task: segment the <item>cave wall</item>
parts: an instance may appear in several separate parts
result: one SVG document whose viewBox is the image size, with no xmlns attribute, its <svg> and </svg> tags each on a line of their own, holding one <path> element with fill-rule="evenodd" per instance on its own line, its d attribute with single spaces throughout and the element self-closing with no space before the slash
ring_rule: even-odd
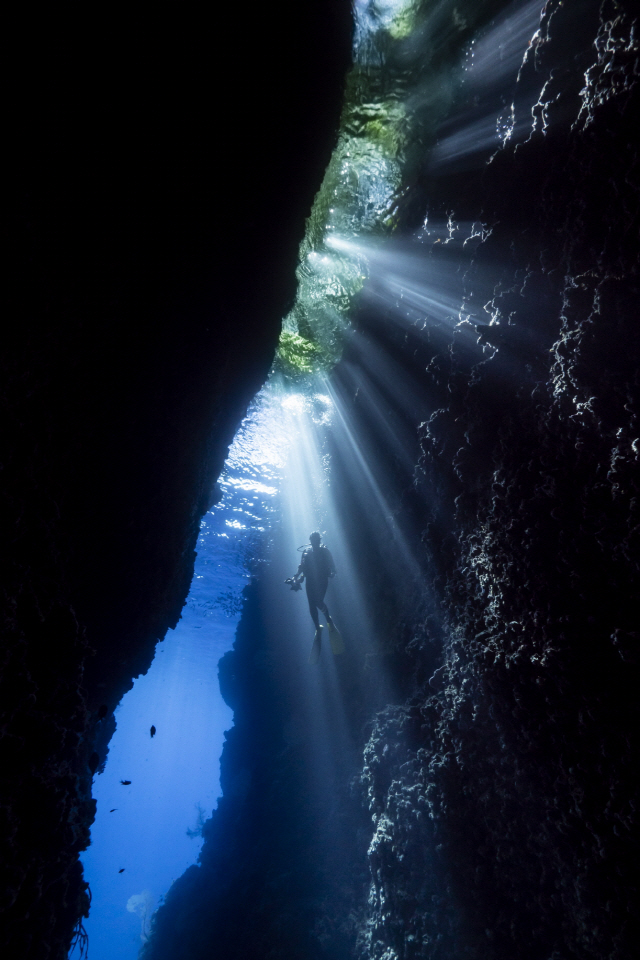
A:
<svg viewBox="0 0 640 960">
<path fill-rule="evenodd" d="M 638 589 L 636 408 L 638 401 L 637 363 L 638 171 L 634 130 L 638 121 L 637 52 L 633 4 L 547 4 L 521 74 L 540 78 L 532 136 L 497 153 L 482 178 L 483 220 L 489 226 L 466 273 L 464 310 L 486 348 L 482 362 L 470 362 L 462 326 L 449 351 L 434 356 L 429 369 L 441 390 L 441 405 L 421 427 L 420 487 L 426 498 L 438 492 L 425 538 L 432 554 L 432 584 L 445 628 L 442 663 L 429 685 L 417 683 L 413 696 L 379 719 L 365 750 L 364 776 L 376 827 L 369 855 L 372 874 L 372 924 L 363 930 L 362 956 L 575 958 L 630 957 L 637 939 L 637 869 L 633 852 L 637 798 L 636 684 L 638 663 L 636 616 Z M 434 647 L 428 634 L 408 653 L 427 656 Z"/>
<path fill-rule="evenodd" d="M 395 695 L 385 706 L 374 692 L 366 705 L 354 691 L 355 677 L 366 677 L 366 652 L 354 645 L 341 678 L 350 730 L 361 751 L 317 803 L 300 770 L 314 761 L 282 740 L 293 678 L 260 671 L 255 655 L 267 641 L 259 611 L 268 573 L 251 588 L 234 653 L 221 663 L 221 687 L 237 718 L 222 759 L 224 797 L 207 826 L 201 862 L 176 883 L 157 917 L 145 957 L 241 957 L 483 958 L 535 960 L 628 959 L 637 941 L 637 738 L 638 635 L 637 462 L 638 86 L 637 5 L 629 3 L 571 3 L 549 0 L 518 79 L 533 109 L 533 131 L 527 139 L 508 141 L 483 171 L 442 175 L 427 168 L 403 207 L 407 232 L 427 214 L 434 221 L 451 216 L 485 225 L 457 243 L 463 323 L 451 337 L 437 321 L 401 330 L 365 292 L 353 318 L 359 335 L 383 343 L 419 386 L 413 422 L 419 459 L 416 481 L 392 465 L 380 481 L 422 566 L 422 586 L 390 592 L 388 572 L 371 546 L 366 504 L 359 502 L 336 455 L 333 482 L 345 493 L 343 519 L 351 534 L 374 619 L 383 624 L 387 642 L 377 652 L 395 681 Z M 337 816 L 349 826 L 341 870 L 318 872 L 317 834 L 329 835 Z M 349 415 L 358 422 L 361 399 L 349 386 L 356 345 L 333 374 Z M 440 238 L 426 254 L 431 263 L 445 256 Z"/>
<path fill-rule="evenodd" d="M 62 958 L 89 901 L 77 855 L 87 845 L 94 812 L 90 780 L 105 756 L 116 704 L 152 659 L 155 645 L 177 621 L 190 584 L 199 518 L 211 503 L 228 446 L 248 403 L 268 374 L 283 316 L 292 301 L 298 244 L 335 137 L 350 48 L 351 20 L 348 2 L 206 10 L 200 4 L 153 12 L 131 5 L 106 9 L 22 9 L 11 20 L 7 193 L 12 216 L 6 221 L 8 272 L 2 359 L 2 629 L 0 710 L 3 947 L 13 956 Z"/>
</svg>

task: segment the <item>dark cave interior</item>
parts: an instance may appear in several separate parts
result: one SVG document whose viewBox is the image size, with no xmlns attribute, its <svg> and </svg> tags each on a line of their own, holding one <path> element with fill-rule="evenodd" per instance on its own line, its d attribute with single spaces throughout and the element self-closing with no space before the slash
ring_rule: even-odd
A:
<svg viewBox="0 0 640 960">
<path fill-rule="evenodd" d="M 344 524 L 362 567 L 369 609 L 386 640 L 375 653 L 385 664 L 394 690 L 362 689 L 370 652 L 355 642 L 337 675 L 353 750 L 339 750 L 333 774 L 312 792 L 305 744 L 282 740 L 294 676 L 259 668 L 259 653 L 275 642 L 260 615 L 279 570 L 260 570 L 247 590 L 235 647 L 220 663 L 221 691 L 236 715 L 221 761 L 223 798 L 205 827 L 202 860 L 174 884 L 142 953 L 145 958 L 325 960 L 628 960 L 637 942 L 637 753 L 639 360 L 638 305 L 638 8 L 632 0 L 549 0 L 520 75 L 520 110 L 533 110 L 533 130 L 472 169 L 425 163 L 399 202 L 394 241 L 400 248 L 424 219 L 485 224 L 467 240 L 423 242 L 424 270 L 453 269 L 468 323 L 455 332 L 434 320 L 426 335 L 376 297 L 375 274 L 355 302 L 352 336 L 330 380 L 371 451 L 382 444 L 352 377 L 367 350 L 383 350 L 404 373 L 406 392 L 387 396 L 389 420 L 413 436 L 413 463 L 390 457 L 379 481 L 420 567 L 420 582 L 398 583 L 368 539 L 368 509 L 336 448 L 334 462 Z M 290 9 L 188 16 L 54 17 L 16 29 L 14 176 L 11 182 L 11 311 L 3 349 L 3 621 L 1 695 L 2 942 L 7 957 L 63 959 L 89 903 L 79 861 L 95 813 L 90 782 L 108 744 L 98 737 L 133 678 L 148 668 L 157 641 L 177 622 L 190 583 L 197 530 L 237 425 L 270 370 L 282 318 L 294 296 L 298 243 L 335 139 L 352 35 L 349 3 L 314 2 Z M 231 785 L 247 769 L 251 786 L 239 797 Z"/>
</svg>

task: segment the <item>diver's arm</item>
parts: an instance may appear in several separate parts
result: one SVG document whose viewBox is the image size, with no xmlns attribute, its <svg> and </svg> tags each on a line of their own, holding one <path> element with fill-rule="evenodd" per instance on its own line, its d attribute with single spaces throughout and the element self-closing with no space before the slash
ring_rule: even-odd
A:
<svg viewBox="0 0 640 960">
<path fill-rule="evenodd" d="M 331 554 L 329 550 L 325 548 L 327 556 L 329 569 L 329 577 L 331 578 L 335 577 L 336 573 L 335 563 Z"/>
</svg>

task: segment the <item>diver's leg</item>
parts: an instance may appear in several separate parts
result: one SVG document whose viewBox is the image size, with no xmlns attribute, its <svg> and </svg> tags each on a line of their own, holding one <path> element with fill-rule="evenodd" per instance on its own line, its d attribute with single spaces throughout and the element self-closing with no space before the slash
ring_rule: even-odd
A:
<svg viewBox="0 0 640 960">
<path fill-rule="evenodd" d="M 317 601 L 317 605 L 324 614 L 327 620 L 327 624 L 331 627 L 333 627 L 333 622 L 329 613 L 328 608 L 324 600 L 319 600 L 321 601 Z"/>
<path fill-rule="evenodd" d="M 318 607 L 324 614 L 327 620 L 328 627 L 333 627 L 333 622 L 330 616 L 328 608 L 324 599 L 325 594 L 328 586 L 328 581 L 322 585 L 321 592 L 318 599 L 316 601 Z"/>
<path fill-rule="evenodd" d="M 317 601 L 313 598 L 307 593 L 307 597 L 308 601 L 310 614 L 317 630 L 320 628 L 317 606 Z"/>
</svg>

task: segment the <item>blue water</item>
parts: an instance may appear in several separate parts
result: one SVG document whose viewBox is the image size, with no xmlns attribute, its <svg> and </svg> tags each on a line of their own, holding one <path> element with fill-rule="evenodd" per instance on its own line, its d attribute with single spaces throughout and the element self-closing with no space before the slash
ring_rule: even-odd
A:
<svg viewBox="0 0 640 960">
<path fill-rule="evenodd" d="M 104 773 L 95 778 L 93 794 L 99 803 L 90 846 L 81 859 L 92 894 L 91 914 L 85 925 L 89 938 L 89 960 L 134 960 L 145 937 L 151 915 L 177 877 L 196 861 L 202 842 L 199 829 L 216 805 L 219 794 L 219 760 L 226 731 L 232 726 L 232 712 L 219 695 L 217 661 L 232 646 L 241 608 L 241 593 L 249 578 L 248 563 L 266 551 L 270 532 L 278 515 L 278 494 L 289 437 L 285 413 L 273 387 L 267 387 L 256 399 L 234 441 L 220 484 L 222 499 L 202 520 L 192 587 L 179 624 L 157 648 L 155 658 L 147 674 L 138 678 L 115 712 L 117 724 Z"/>
</svg>

